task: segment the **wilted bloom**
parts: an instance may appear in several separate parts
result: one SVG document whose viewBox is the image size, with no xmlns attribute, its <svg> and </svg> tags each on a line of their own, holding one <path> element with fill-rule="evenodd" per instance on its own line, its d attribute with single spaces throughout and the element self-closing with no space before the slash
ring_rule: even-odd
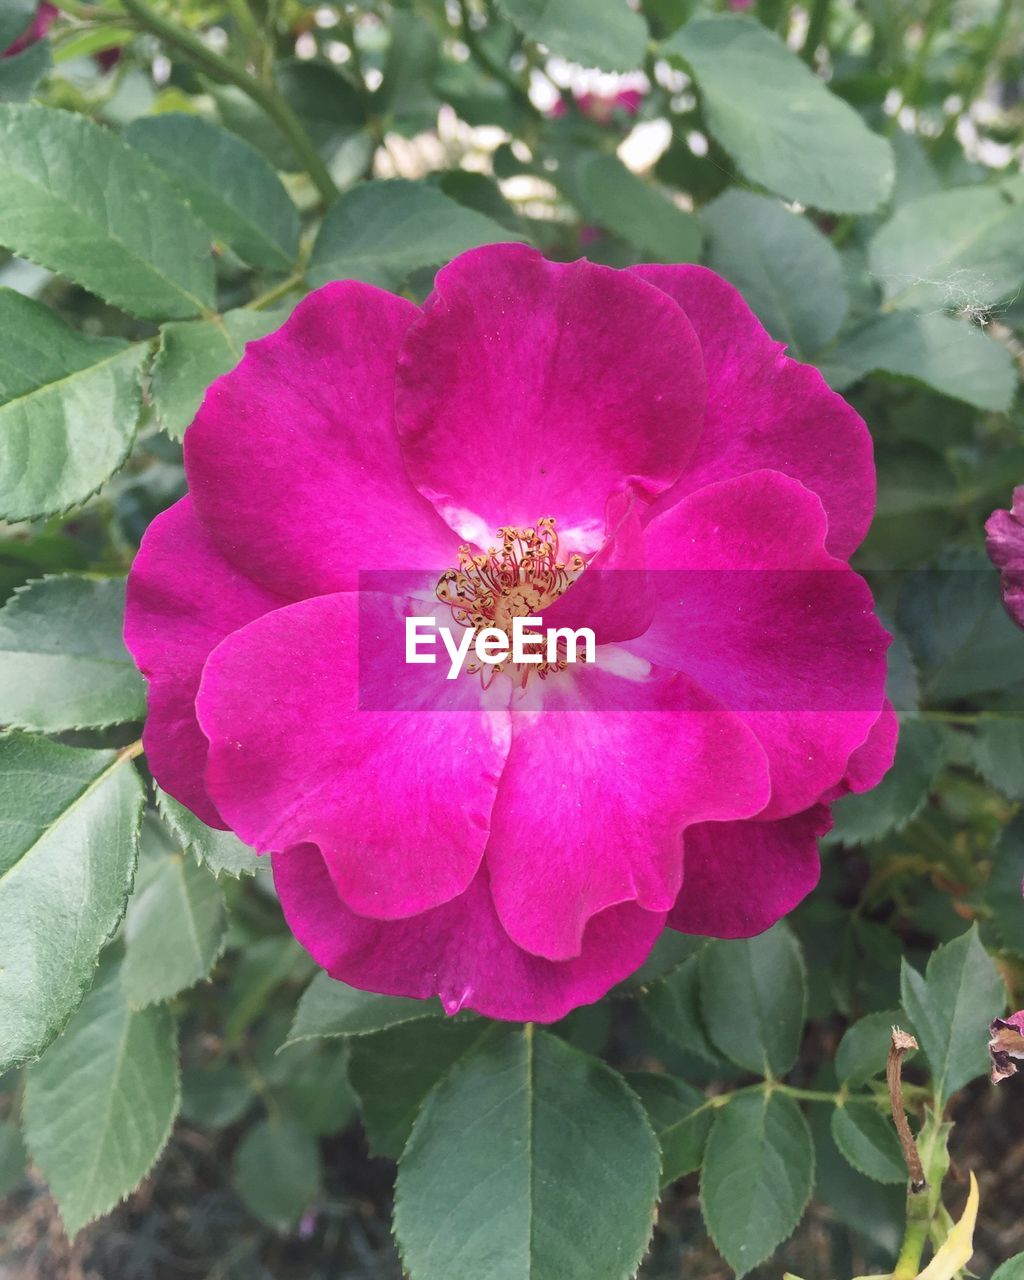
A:
<svg viewBox="0 0 1024 1280">
<path fill-rule="evenodd" d="M 989 1048 L 991 1060 L 991 1078 L 993 1083 L 998 1083 L 1018 1073 L 1017 1061 L 1024 1059 L 1024 1011 L 1019 1011 L 1005 1019 L 997 1018 L 991 1022 Z"/>
<path fill-rule="evenodd" d="M 47 32 L 59 14 L 58 8 L 50 3 L 40 3 L 34 16 L 26 31 L 5 50 L 0 53 L 0 57 L 12 57 L 44 38 Z"/>
<path fill-rule="evenodd" d="M 986 523 L 987 545 L 989 557 L 1001 571 L 1003 598 L 1008 615 L 1020 626 L 1024 628 L 1024 485 L 1015 489 L 1011 510 L 996 510 Z"/>
<path fill-rule="evenodd" d="M 368 990 L 441 1000 L 500 1018 L 554 1020 L 636 970 L 664 927 L 734 938 L 761 932 L 800 901 L 818 880 L 817 843 L 836 795 L 873 786 L 892 760 L 896 723 L 883 698 L 887 642 L 865 584 L 845 562 L 865 534 L 874 506 L 873 450 L 863 422 L 812 368 L 787 360 L 731 285 L 700 266 L 646 266 L 622 272 L 584 262 L 555 265 L 521 244 L 468 251 L 442 270 L 424 307 L 358 282 L 331 283 L 307 297 L 278 332 L 249 346 L 240 366 L 213 385 L 184 441 L 189 494 L 150 526 L 129 579 L 126 641 L 149 682 L 148 762 L 159 783 L 206 821 L 271 854 L 281 905 L 296 936 L 331 975 Z M 521 616 L 595 632 L 594 662 L 569 663 L 561 647 L 541 665 L 448 669 L 406 662 L 404 629 L 410 616 L 502 640 Z"/>
</svg>

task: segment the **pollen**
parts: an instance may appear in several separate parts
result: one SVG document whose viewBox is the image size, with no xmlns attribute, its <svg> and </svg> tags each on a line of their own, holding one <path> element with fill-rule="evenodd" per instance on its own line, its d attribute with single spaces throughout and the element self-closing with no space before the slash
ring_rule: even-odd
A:
<svg viewBox="0 0 1024 1280">
<path fill-rule="evenodd" d="M 467 544 L 459 547 L 457 567 L 444 571 L 436 588 L 437 599 L 450 608 L 455 622 L 476 632 L 495 627 L 510 636 L 514 617 L 535 617 L 561 596 L 581 574 L 587 562 L 577 553 L 562 556 L 554 517 L 543 517 L 533 527 L 503 527 L 498 530 L 499 545 L 489 546 L 485 552 L 476 551 Z M 543 679 L 569 665 L 563 651 L 553 661 L 527 665 L 510 661 L 489 665 L 485 672 L 480 663 L 470 663 L 465 671 L 479 674 L 486 684 L 504 670 L 524 686 L 531 671 Z"/>
</svg>

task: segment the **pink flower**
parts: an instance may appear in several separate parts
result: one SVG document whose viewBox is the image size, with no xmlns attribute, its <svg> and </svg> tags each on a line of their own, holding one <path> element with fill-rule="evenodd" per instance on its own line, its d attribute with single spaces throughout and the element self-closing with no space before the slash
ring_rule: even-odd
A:
<svg viewBox="0 0 1024 1280">
<path fill-rule="evenodd" d="M 996 510 L 986 523 L 987 547 L 990 559 L 1001 570 L 1002 588 L 1005 607 L 1011 619 L 1024 628 L 1024 485 L 1015 489 L 1011 510 Z"/>
<path fill-rule="evenodd" d="M 589 92 L 574 92 L 573 97 L 576 107 L 582 115 L 600 125 L 610 125 L 618 113 L 626 117 L 634 117 L 638 114 L 645 95 L 642 90 L 635 88 L 626 88 L 615 93 L 605 94 Z M 560 95 L 550 112 L 551 117 L 560 118 L 569 114 L 565 98 Z"/>
<path fill-rule="evenodd" d="M 1024 1059 L 1024 1010 L 1011 1014 L 1007 1019 L 995 1018 L 990 1025 L 989 1051 L 991 1062 L 991 1079 L 993 1083 L 998 1083 L 1018 1073 L 1017 1061 Z"/>
<path fill-rule="evenodd" d="M 329 284 L 307 297 L 278 332 L 249 346 L 240 366 L 212 386 L 184 442 L 190 494 L 152 523 L 129 578 L 126 641 L 149 684 L 146 757 L 159 784 L 205 820 L 270 853 L 283 910 L 296 936 L 330 974 L 367 990 L 441 1000 L 499 1018 L 554 1020 L 635 971 L 664 927 L 734 938 L 759 933 L 796 905 L 818 880 L 817 838 L 828 828 L 830 800 L 874 785 L 892 760 L 896 721 L 884 701 L 886 634 L 875 617 L 869 589 L 845 562 L 865 534 L 874 506 L 873 448 L 862 420 L 812 369 L 785 358 L 732 286 L 700 266 L 647 266 L 621 272 L 585 262 L 555 265 L 521 244 L 471 250 L 442 270 L 424 307 L 354 281 Z M 406 617 L 499 625 L 533 608 L 548 626 L 591 626 L 597 639 L 595 662 L 446 677 L 446 668 L 402 661 Z"/>
<path fill-rule="evenodd" d="M 35 15 L 28 29 L 5 50 L 0 53 L 0 57 L 11 57 L 16 55 L 45 37 L 47 32 L 60 13 L 58 8 L 50 3 L 41 3 L 38 7 Z"/>
</svg>

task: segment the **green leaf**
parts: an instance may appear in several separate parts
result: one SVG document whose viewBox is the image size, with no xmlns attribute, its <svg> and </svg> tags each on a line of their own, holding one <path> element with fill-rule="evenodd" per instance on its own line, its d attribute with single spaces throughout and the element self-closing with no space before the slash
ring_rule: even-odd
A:
<svg viewBox="0 0 1024 1280">
<path fill-rule="evenodd" d="M 893 1124 L 873 1106 L 849 1101 L 845 1106 L 834 1108 L 831 1124 L 832 1135 L 837 1147 L 850 1164 L 861 1173 L 875 1181 L 885 1183 L 905 1183 L 909 1177 Z"/>
<path fill-rule="evenodd" d="M 793 1099 L 776 1093 L 740 1094 L 717 1112 L 705 1152 L 700 1191 L 702 1213 L 713 1241 L 740 1280 L 775 1250 L 796 1228 L 810 1197 L 813 1184 L 814 1152 L 808 1125 Z"/>
<path fill-rule="evenodd" d="M 1018 815 L 1001 833 L 995 853 L 991 872 L 985 892 L 985 902 L 991 909 L 996 929 L 1005 947 L 1016 955 L 1024 955 L 1024 900 L 1022 896 L 1022 882 L 1024 878 L 1024 815 Z"/>
<path fill-rule="evenodd" d="M 130 1006 L 137 1009 L 166 1000 L 207 977 L 224 946 L 226 925 L 223 896 L 214 876 L 190 858 L 175 854 L 159 854 L 145 861 L 137 889 L 128 906 L 125 924 L 125 962 L 123 970 L 124 994 Z"/>
<path fill-rule="evenodd" d="M 48 40 L 40 40 L 14 56 L 0 57 L 0 103 L 23 102 L 29 99 L 41 79 L 52 67 L 51 51 Z"/>
<path fill-rule="evenodd" d="M 655 1072 L 630 1072 L 624 1078 L 641 1099 L 655 1132 L 662 1154 L 661 1186 L 665 1186 L 700 1167 L 713 1118 L 713 1112 L 700 1092 L 678 1078 Z"/>
<path fill-rule="evenodd" d="M 1021 678 L 1021 633 L 1004 612 L 997 572 L 983 552 L 968 548 L 952 548 L 941 556 L 936 567 L 917 570 L 903 580 L 897 607 L 897 623 L 910 643 L 919 666 L 924 692 L 932 703 L 960 699 L 986 691 L 1000 692 Z"/>
<path fill-rule="evenodd" d="M 1021 1253 L 1001 1264 L 992 1275 L 991 1280 L 1024 1280 L 1024 1253 Z"/>
<path fill-rule="evenodd" d="M 143 800 L 142 786 L 125 752 L 71 748 L 21 734 L 0 735 L 0 818 L 5 832 L 0 857 L 0 982 L 0 1070 L 38 1055 L 67 1022 L 93 980 L 96 957 L 121 920 L 134 873 Z"/>
<path fill-rule="evenodd" d="M 446 197 L 434 186 L 403 180 L 365 182 L 340 197 L 329 209 L 314 245 L 308 277 L 314 286 L 338 279 L 355 279 L 396 290 L 413 270 L 438 266 L 465 250 L 478 246 L 515 239 L 508 230 L 489 218 Z"/>
<path fill-rule="evenodd" d="M 708 940 L 704 937 L 683 934 L 673 929 L 665 929 L 655 942 L 643 965 L 614 989 L 615 995 L 626 995 L 643 990 L 660 979 L 668 976 L 680 968 L 706 945 Z"/>
<path fill-rule="evenodd" d="M 28 1073 L 24 1105 L 24 1131 L 28 1149 L 41 1170 L 57 1202 L 69 1237 L 130 1194 L 153 1166 L 167 1141 L 180 1103 L 175 1023 L 168 1010 L 159 1006 L 135 1013 L 125 1004 L 117 965 L 110 964 L 61 1038 Z"/>
<path fill-rule="evenodd" d="M 215 1062 L 191 1068 L 187 1067 L 183 1070 L 181 1113 L 186 1120 L 206 1128 L 220 1129 L 234 1123 L 243 1116 L 254 1098 L 252 1081 L 243 1069 L 221 1062 Z"/>
<path fill-rule="evenodd" d="M 880 206 L 889 194 L 893 183 L 893 157 L 888 141 L 869 131 L 854 109 L 833 94 L 776 35 L 751 18 L 726 15 L 693 19 L 661 46 L 663 55 L 680 57 L 689 67 L 700 90 L 710 132 L 735 161 L 744 176 L 785 198 L 831 212 L 866 213 Z"/>
<path fill-rule="evenodd" d="M 697 261 L 701 248 L 701 228 L 696 218 L 679 207 L 653 184 L 633 174 L 614 154 L 599 154 L 585 157 L 578 166 L 576 177 L 580 193 L 581 209 L 587 219 L 632 244 L 646 256 L 665 262 L 676 263 Z"/>
<path fill-rule="evenodd" d="M 0 1124 L 0 1197 L 5 1197 L 22 1181 L 26 1170 L 26 1162 L 24 1148 L 18 1128 L 15 1124 L 4 1122 Z"/>
<path fill-rule="evenodd" d="M 847 297 L 842 262 L 829 240 L 807 218 L 792 213 L 777 200 L 733 187 L 710 204 L 701 213 L 701 221 L 709 240 L 707 264 L 739 288 L 748 303 L 774 338 L 787 344 L 791 354 L 804 358 L 828 344 L 838 331 L 847 310 Z"/>
<path fill-rule="evenodd" d="M 644 1109 L 617 1073 L 543 1030 L 498 1027 L 427 1098 L 399 1164 L 393 1224 L 405 1266 L 419 1280 L 609 1280 L 624 1280 L 635 1273 L 650 1238 L 659 1182 L 659 1148 Z"/>
<path fill-rule="evenodd" d="M 981 409 L 1004 412 L 1010 408 L 1018 379 L 1010 352 L 974 326 L 945 315 L 900 313 L 878 316 L 827 353 L 821 362 L 822 372 L 832 387 L 841 392 L 873 371 L 916 381 L 946 395 Z"/>
<path fill-rule="evenodd" d="M 252 848 L 246 845 L 231 832 L 210 828 L 184 806 L 158 788 L 156 794 L 157 807 L 166 825 L 182 846 L 216 875 L 225 874 L 236 878 L 243 874 L 254 874 L 260 867 L 259 857 Z"/>
<path fill-rule="evenodd" d="M 901 724 L 894 763 L 879 785 L 869 792 L 841 797 L 833 807 L 834 825 L 827 842 L 854 845 L 865 844 L 904 828 L 923 808 L 944 759 L 942 734 L 936 726 L 911 719 Z"/>
<path fill-rule="evenodd" d="M 976 767 L 984 779 L 1010 799 L 1017 801 L 1024 800 L 1024 717 L 999 717 L 981 716 L 978 720 L 973 741 L 973 751 Z"/>
<path fill-rule="evenodd" d="M 290 1230 L 317 1193 L 320 1181 L 320 1159 L 316 1141 L 299 1126 L 289 1121 L 267 1121 L 254 1126 L 246 1135 L 235 1154 L 233 1183 L 240 1196 L 254 1215 L 276 1231 L 284 1233 Z"/>
<path fill-rule="evenodd" d="M 144 718 L 145 694 L 142 680 L 123 644 L 124 580 L 64 576 L 32 582 L 12 596 L 0 611 L 0 722 L 13 727 L 49 732 L 79 727 L 101 727 Z"/>
<path fill-rule="evenodd" d="M 807 997 L 805 967 L 798 942 L 786 925 L 780 923 L 761 935 L 747 940 L 712 941 L 700 954 L 700 999 L 704 1022 L 714 1046 L 732 1061 L 752 1072 L 782 1076 L 794 1065 L 799 1049 Z"/>
<path fill-rule="evenodd" d="M 134 120 L 125 133 L 126 140 L 156 163 L 188 203 L 197 217 L 244 261 L 253 266 L 286 271 L 293 267 L 298 253 L 299 214 L 276 174 L 265 158 L 244 140 L 198 117 L 174 112 Z"/>
<path fill-rule="evenodd" d="M 880 283 L 888 307 L 923 311 L 985 308 L 1015 293 L 1024 282 L 1024 205 L 1011 203 L 997 188 L 973 186 L 936 193 L 903 205 L 873 238 L 869 247 L 869 268 Z"/>
<path fill-rule="evenodd" d="M 0 330 L 5 335 L 0 357 L 0 516 L 11 521 L 60 512 L 87 499 L 124 463 L 133 442 L 142 403 L 140 376 L 149 351 L 146 343 L 128 344 L 117 338 L 87 338 L 71 330 L 48 308 L 9 289 L 0 289 Z M 0 227 L 3 220 L 3 199 L 0 195 Z"/>
<path fill-rule="evenodd" d="M 988 1030 L 991 1020 L 1005 1011 L 1006 995 L 1001 976 L 980 941 L 976 925 L 965 934 L 942 946 L 931 955 L 923 978 L 904 958 L 901 973 L 901 1001 L 931 1068 L 936 1094 L 942 1104 L 966 1083 L 989 1070 Z"/>
<path fill-rule="evenodd" d="M 289 1034 L 282 1047 L 306 1040 L 324 1037 L 359 1035 L 376 1032 L 398 1024 L 429 1017 L 441 1016 L 443 1011 L 438 999 L 420 1000 L 380 995 L 358 990 L 330 977 L 326 972 L 319 972 L 301 998 Z"/>
<path fill-rule="evenodd" d="M 489 1028 L 489 1024 L 479 1019 L 432 1020 L 394 1027 L 376 1034 L 355 1039 L 350 1045 L 349 1080 L 359 1099 L 365 1130 L 374 1153 L 397 1158 L 404 1146 L 424 1098 L 444 1075 L 474 1048 Z"/>
<path fill-rule="evenodd" d="M 344 1130 L 354 1118 L 357 1108 L 356 1099 L 347 1079 L 347 1046 L 333 1043 L 318 1046 L 307 1042 L 302 1048 L 307 1052 L 293 1051 L 283 1059 L 287 1072 L 285 1080 L 274 1093 L 288 1115 L 313 1136 L 328 1136 Z"/>
<path fill-rule="evenodd" d="M 33 104 L 0 106 L 0 153 L 5 177 L 0 192 L 0 243 L 14 252 L 61 274 L 120 308 L 147 319 L 186 318 L 214 305 L 214 278 L 208 235 L 157 168 L 112 133 L 84 117 Z"/>
<path fill-rule="evenodd" d="M 699 955 L 694 954 L 663 980 L 653 984 L 642 1000 L 642 1006 L 654 1025 L 673 1042 L 685 1050 L 711 1062 L 721 1062 L 720 1056 L 709 1040 L 700 1009 L 700 980 Z"/>
<path fill-rule="evenodd" d="M 38 6 L 38 0 L 6 0 L 0 14 L 0 50 L 5 50 L 27 31 L 35 17 Z"/>
<path fill-rule="evenodd" d="M 892 1009 L 870 1013 L 851 1025 L 844 1034 L 836 1051 L 835 1064 L 836 1074 L 839 1080 L 852 1088 L 863 1085 L 885 1071 L 890 1044 L 892 1027 L 900 1022 L 900 1014 Z"/>
<path fill-rule="evenodd" d="M 815 1148 L 815 1199 L 830 1208 L 841 1222 L 852 1227 L 874 1245 L 885 1259 L 895 1257 L 901 1245 L 906 1217 L 906 1189 L 892 1184 L 880 1184 L 865 1177 L 853 1168 L 839 1152 L 831 1135 L 830 1108 L 823 1106 L 813 1106 L 808 1117 Z"/>
<path fill-rule="evenodd" d="M 160 348 L 154 361 L 151 382 L 152 396 L 162 424 L 172 438 L 181 439 L 198 411 L 207 388 L 218 378 L 230 370 L 241 360 L 248 342 L 265 336 L 280 326 L 283 318 L 280 313 L 237 309 L 210 321 L 172 322 L 161 326 Z"/>
<path fill-rule="evenodd" d="M 528 39 L 544 45 L 553 53 L 588 67 L 624 72 L 643 67 L 648 33 L 645 19 L 630 7 L 626 0 L 606 0 L 597 6 L 590 0 L 499 0 L 499 7 Z"/>
</svg>

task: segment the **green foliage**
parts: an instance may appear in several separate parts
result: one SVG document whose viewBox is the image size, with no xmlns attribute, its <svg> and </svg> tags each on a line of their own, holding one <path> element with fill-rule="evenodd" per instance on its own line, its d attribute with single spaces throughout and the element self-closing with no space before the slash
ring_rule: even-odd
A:
<svg viewBox="0 0 1024 1280">
<path fill-rule="evenodd" d="M 5 179 L 0 197 L 0 242 L 13 251 L 67 277 L 115 305 L 147 319 L 185 318 L 214 306 L 214 280 L 208 235 L 158 169 L 116 137 L 83 117 L 34 105 L 0 107 L 0 153 L 4 157 Z M 118 192 L 132 192 L 132 199 L 116 199 Z"/>
<path fill-rule="evenodd" d="M 142 401 L 140 375 L 147 353 L 144 343 L 131 345 L 118 338 L 87 338 L 73 331 L 45 307 L 7 289 L 0 289 L 0 324 L 6 337 L 0 359 L 0 515 L 14 521 L 62 511 L 85 500 L 123 465 L 133 442 Z M 0 227 L 3 219 L 3 199 L 0 195 Z"/>
<path fill-rule="evenodd" d="M 451 200 L 438 190 L 423 184 L 397 180 L 388 182 L 367 183 L 342 196 L 328 211 L 314 246 L 310 263 L 309 278 L 314 285 L 341 278 L 357 279 L 391 289 L 398 289 L 413 270 L 438 265 L 460 252 L 484 244 L 514 239 L 505 228 L 479 213 Z"/>
<path fill-rule="evenodd" d="M 847 312 L 847 297 L 841 260 L 827 237 L 815 228 L 813 223 L 788 211 L 780 202 L 733 187 L 704 208 L 702 220 L 708 235 L 708 264 L 736 286 L 775 339 L 785 342 L 791 354 L 803 360 L 828 345 L 837 333 Z M 800 288 L 792 287 L 795 280 L 800 280 Z"/>
<path fill-rule="evenodd" d="M 70 1236 L 115 1205 L 148 1173 L 166 1143 L 180 1103 L 175 1022 L 166 1008 L 157 1007 L 135 1012 L 126 1003 L 117 966 L 110 963 L 62 1037 L 28 1073 L 24 1117 L 26 1143 L 34 1161 L 46 1177 Z"/>
<path fill-rule="evenodd" d="M 924 977 L 904 959 L 901 976 L 902 1003 L 932 1071 L 936 1096 L 942 1103 L 967 1082 L 987 1070 L 987 1029 L 992 1019 L 1005 1011 L 1006 995 L 1002 978 L 980 941 L 976 927 L 932 953 Z"/>
<path fill-rule="evenodd" d="M 621 1078 L 603 1064 L 541 1031 L 496 1028 L 430 1095 L 420 1113 L 401 1162 L 396 1188 L 395 1228 L 406 1268 L 426 1280 L 475 1280 L 483 1274 L 501 1280 L 623 1280 L 633 1274 L 647 1245 L 658 1188 L 659 1149 L 643 1109 Z M 494 1162 L 495 1149 L 507 1153 L 501 1163 Z M 436 1177 L 440 1166 L 450 1169 L 447 1178 Z M 482 1220 L 488 1223 L 484 1236 L 477 1229 Z"/>
<path fill-rule="evenodd" d="M 0 916 L 6 921 L 0 939 L 0 1070 L 38 1055 L 63 1027 L 91 984 L 98 953 L 121 920 L 134 875 L 143 793 L 126 752 L 70 748 L 24 734 L 0 735 L 0 816 L 6 834 L 0 861 Z"/>
<path fill-rule="evenodd" d="M 814 1152 L 809 1129 L 800 1109 L 789 1097 L 769 1093 L 739 1095 L 717 1113 L 707 1144 L 701 1176 L 701 1205 L 708 1228 L 720 1252 L 741 1278 L 764 1260 L 795 1229 L 806 1207 L 813 1185 Z"/>
<path fill-rule="evenodd" d="M 870 131 L 850 105 L 831 94 L 778 38 L 747 16 L 718 16 L 693 19 L 665 43 L 663 53 L 679 58 L 693 74 L 702 98 L 709 130 L 747 178 L 786 198 L 831 212 L 866 213 L 877 209 L 891 192 L 894 164 L 889 143 Z"/>
<path fill-rule="evenodd" d="M 293 1226 L 316 1192 L 320 1181 L 319 1155 L 315 1141 L 296 1124 L 285 1122 L 264 1122 L 251 1129 L 237 1151 L 234 1164 L 234 1186 L 251 1211 L 274 1230 L 285 1233 Z"/>
<path fill-rule="evenodd" d="M 439 1000 L 425 1001 L 375 995 L 352 988 L 320 972 L 313 980 L 300 1001 L 286 1044 L 313 1038 L 368 1034 L 407 1022 L 442 1014 Z"/>
<path fill-rule="evenodd" d="M 132 1009 L 139 1009 L 174 996 L 207 976 L 225 944 L 224 898 L 212 874 L 182 854 L 155 854 L 143 862 L 125 923 L 125 958 L 123 981 L 125 998 Z"/>
<path fill-rule="evenodd" d="M 798 1054 L 806 1004 L 806 980 L 803 958 L 794 936 L 783 923 L 756 938 L 733 942 L 711 942 L 700 955 L 700 1009 L 715 1048 L 740 1066 L 757 1073 L 783 1075 L 791 1068 Z"/>
<path fill-rule="evenodd" d="M 67 576 L 32 582 L 11 597 L 0 613 L 0 720 L 12 727 L 47 732 L 83 727 L 103 727 L 144 718 L 145 710 L 143 682 L 122 641 L 124 580 Z"/>
<path fill-rule="evenodd" d="M 263 312 L 239 309 L 227 313 L 214 319 L 167 323 L 161 327 L 159 349 L 153 363 L 151 382 L 151 392 L 161 423 L 172 438 L 181 439 L 197 413 L 207 389 L 215 380 L 235 366 L 242 357 L 248 342 L 263 337 L 278 327 L 283 317 L 274 312 Z"/>
<path fill-rule="evenodd" d="M 501 9 L 527 37 L 546 46 L 553 52 L 571 60 L 610 71 L 630 71 L 643 62 L 647 32 L 644 18 L 629 7 L 626 0 L 610 0 L 596 7 L 588 0 L 499 0 Z"/>
<path fill-rule="evenodd" d="M 135 120 L 125 133 L 126 140 L 161 168 L 204 225 L 251 266 L 287 270 L 293 266 L 297 257 L 300 226 L 298 212 L 270 164 L 245 141 L 196 117 L 175 113 Z"/>
<path fill-rule="evenodd" d="M 209 827 L 182 805 L 164 792 L 157 790 L 157 807 L 171 833 L 181 842 L 182 846 L 215 874 L 237 877 L 244 874 L 255 874 L 260 865 L 258 855 L 231 832 L 216 830 Z"/>
</svg>

